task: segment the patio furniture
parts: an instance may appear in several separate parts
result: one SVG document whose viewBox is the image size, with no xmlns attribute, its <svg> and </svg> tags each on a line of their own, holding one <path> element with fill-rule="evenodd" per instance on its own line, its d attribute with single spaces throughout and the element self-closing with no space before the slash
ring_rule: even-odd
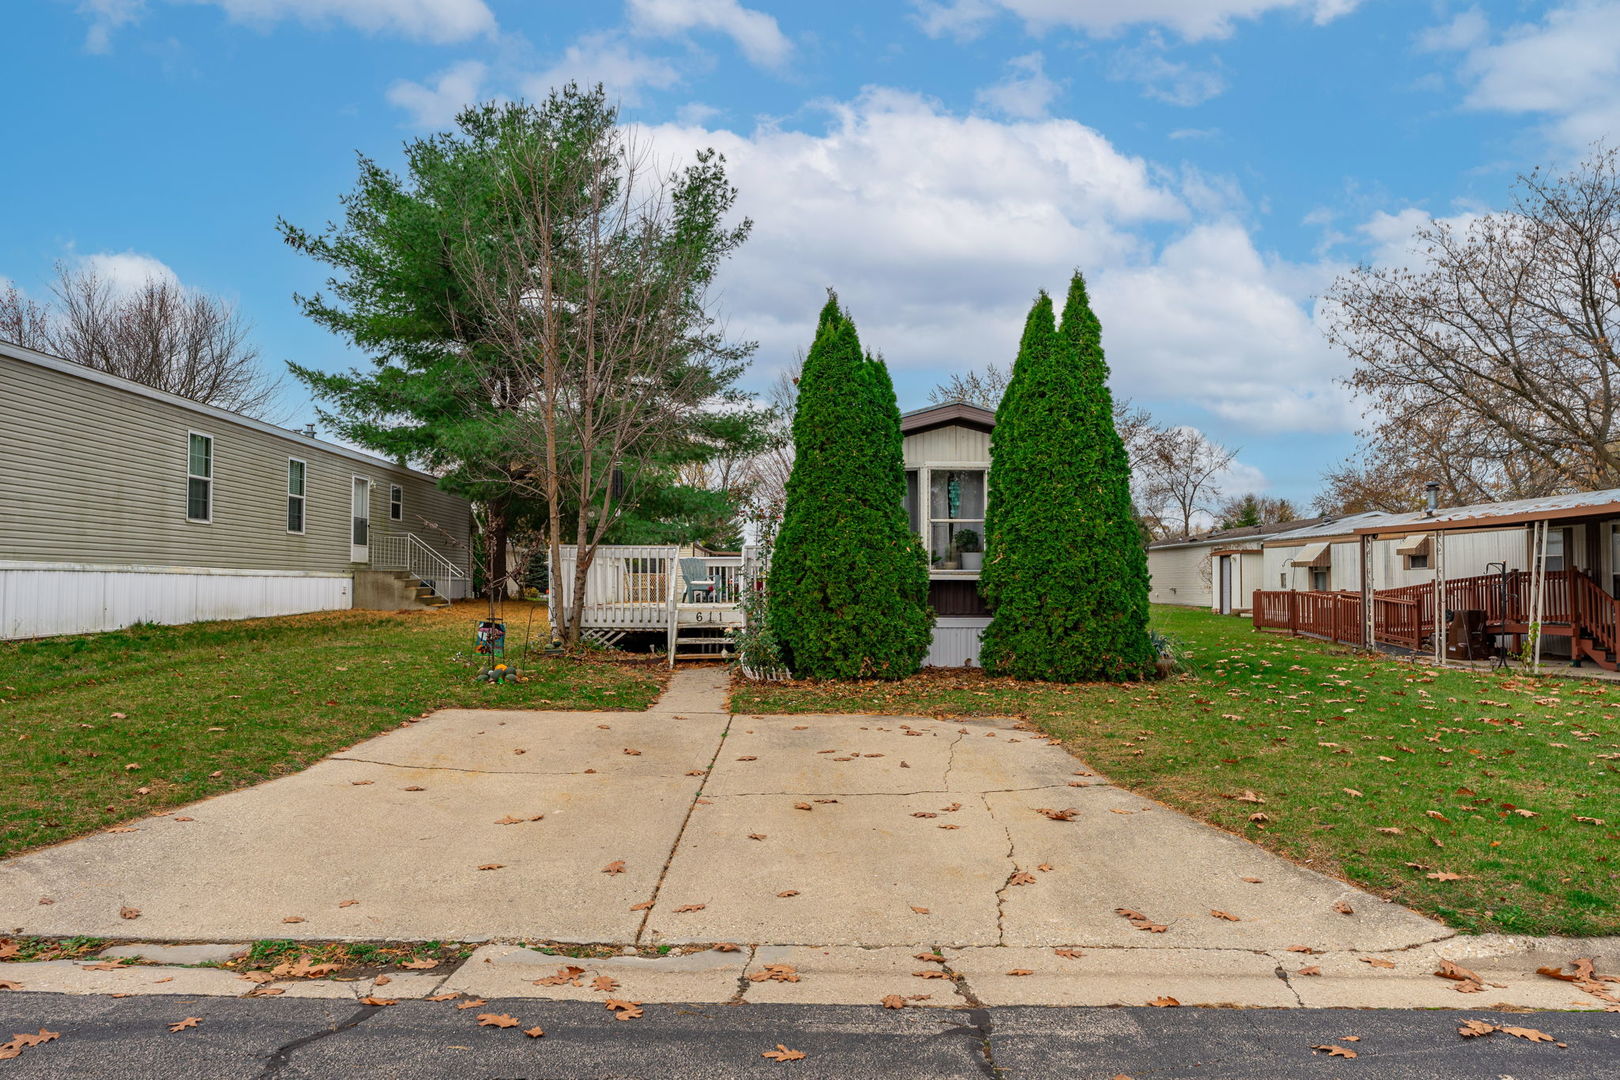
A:
<svg viewBox="0 0 1620 1080">
<path fill-rule="evenodd" d="M 682 602 L 713 602 L 716 585 L 715 580 L 710 576 L 706 560 L 699 558 L 681 558 L 679 562 L 685 589 Z"/>
</svg>

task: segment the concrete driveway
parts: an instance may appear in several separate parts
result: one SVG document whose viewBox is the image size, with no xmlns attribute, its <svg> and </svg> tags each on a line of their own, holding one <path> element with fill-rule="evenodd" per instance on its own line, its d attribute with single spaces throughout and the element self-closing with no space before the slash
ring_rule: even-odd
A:
<svg viewBox="0 0 1620 1080">
<path fill-rule="evenodd" d="M 298 774 L 0 863 L 0 926 L 35 934 L 137 937 L 143 940 L 360 939 L 522 939 L 633 944 L 732 941 L 787 946 L 1123 946 L 1186 949 L 1397 949 L 1449 936 L 1442 926 L 1103 782 L 1061 748 L 1005 722 L 856 716 L 733 716 L 725 712 L 723 670 L 683 670 L 649 713 L 445 711 L 356 746 Z M 1137 911 L 1163 932 L 1146 931 L 1116 912 Z"/>
</svg>

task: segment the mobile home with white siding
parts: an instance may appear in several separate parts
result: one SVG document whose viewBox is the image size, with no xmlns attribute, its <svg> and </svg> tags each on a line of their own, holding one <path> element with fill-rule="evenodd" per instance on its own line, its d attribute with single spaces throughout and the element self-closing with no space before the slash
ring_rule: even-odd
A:
<svg viewBox="0 0 1620 1080">
<path fill-rule="evenodd" d="M 0 522 L 0 640 L 110 630 L 141 622 L 175 623 L 299 613 L 361 606 L 406 607 L 465 596 L 470 580 L 470 505 L 427 474 L 334 444 L 0 341 L 0 463 L 12 485 Z"/>
</svg>

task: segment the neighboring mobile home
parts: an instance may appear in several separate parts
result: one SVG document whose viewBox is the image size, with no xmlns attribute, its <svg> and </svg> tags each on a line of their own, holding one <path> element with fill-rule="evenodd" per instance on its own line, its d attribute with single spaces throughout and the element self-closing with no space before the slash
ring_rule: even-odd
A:
<svg viewBox="0 0 1620 1080">
<path fill-rule="evenodd" d="M 0 640 L 107 630 L 142 622 L 177 623 L 362 607 L 399 608 L 463 597 L 469 586 L 470 506 L 465 498 L 440 490 L 434 477 L 370 455 L 0 341 L 0 461 L 12 485 L 0 522 Z"/>
<path fill-rule="evenodd" d="M 1307 519 L 1272 524 L 1221 529 L 1198 537 L 1161 540 L 1148 545 L 1151 603 L 1208 608 L 1222 614 L 1247 614 L 1252 608 L 1253 592 L 1266 587 L 1262 569 L 1262 545 L 1266 537 L 1319 523 L 1322 519 Z"/>
</svg>

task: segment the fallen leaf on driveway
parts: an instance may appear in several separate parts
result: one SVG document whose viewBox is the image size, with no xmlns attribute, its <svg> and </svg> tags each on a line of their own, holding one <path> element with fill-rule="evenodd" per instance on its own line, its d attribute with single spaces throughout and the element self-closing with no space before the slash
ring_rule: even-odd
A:
<svg viewBox="0 0 1620 1080">
<path fill-rule="evenodd" d="M 518 1026 L 519 1021 L 515 1018 L 505 1014 L 483 1013 L 477 1016 L 478 1026 L 490 1026 L 500 1028 L 508 1028 Z"/>
<path fill-rule="evenodd" d="M 1351 905 L 1346 902 L 1341 900 L 1332 905 L 1332 910 L 1346 916 L 1353 915 L 1354 911 Z"/>
<path fill-rule="evenodd" d="M 282 922 L 286 924 L 294 924 L 306 921 L 304 917 L 295 915 L 283 917 Z"/>
<path fill-rule="evenodd" d="M 33 1048 L 45 1043 L 59 1038 L 61 1033 L 51 1032 L 42 1027 L 37 1034 L 15 1034 L 11 1040 L 0 1045 L 0 1060 L 15 1058 L 21 1055 L 23 1049 Z"/>
<path fill-rule="evenodd" d="M 569 984 L 579 985 L 579 977 L 586 973 L 584 968 L 572 965 L 566 965 L 559 968 L 553 975 L 534 980 L 532 985 L 547 986 L 555 986 Z"/>
<path fill-rule="evenodd" d="M 763 840 L 767 838 L 767 834 L 751 833 L 747 837 L 752 840 Z"/>
<path fill-rule="evenodd" d="M 1156 1007 L 1175 1007 L 1180 1005 L 1180 1002 L 1175 998 L 1167 996 L 1163 996 L 1147 1001 L 1148 1005 Z"/>
<path fill-rule="evenodd" d="M 360 902 L 356 899 L 349 899 L 340 902 L 337 906 L 341 909 L 357 905 Z"/>
<path fill-rule="evenodd" d="M 351 785 L 356 786 L 364 786 L 371 785 L 375 782 L 371 780 L 357 780 L 351 781 Z"/>
<path fill-rule="evenodd" d="M 614 875 L 625 873 L 626 867 L 623 860 L 613 860 L 602 868 L 601 872 L 605 874 Z"/>
<path fill-rule="evenodd" d="M 491 871 L 500 869 L 504 867 L 504 864 L 492 863 L 478 866 L 476 869 L 480 871 Z"/>
<path fill-rule="evenodd" d="M 925 915 L 930 914 L 930 908 L 912 905 L 911 909 L 914 913 Z"/>
<path fill-rule="evenodd" d="M 524 1030 L 523 1034 L 531 1038 L 536 1038 L 543 1037 L 545 1033 L 538 1025 L 532 1028 Z"/>
<path fill-rule="evenodd" d="M 1384 969 L 1392 969 L 1396 966 L 1394 962 L 1385 958 L 1375 957 L 1363 957 L 1359 960 L 1374 967 Z"/>
<path fill-rule="evenodd" d="M 1239 879 L 1246 883 L 1256 884 L 1261 883 L 1263 879 L 1255 877 L 1243 877 Z"/>
<path fill-rule="evenodd" d="M 1010 886 L 1033 884 L 1037 881 L 1035 875 L 1023 871 L 1019 871 L 1010 876 L 1007 883 Z"/>
<path fill-rule="evenodd" d="M 483 999 L 475 999 L 464 1002 L 460 1002 L 453 1006 L 459 1010 L 464 1010 L 485 1005 L 487 1001 Z"/>
<path fill-rule="evenodd" d="M 640 756 L 642 752 L 640 750 L 627 747 L 623 749 L 622 753 L 627 756 Z"/>
<path fill-rule="evenodd" d="M 1080 950 L 1069 948 L 1057 948 L 1053 950 L 1056 956 L 1068 959 L 1078 959 L 1086 955 Z"/>
<path fill-rule="evenodd" d="M 398 966 L 404 969 L 415 970 L 429 970 L 439 966 L 440 961 L 432 958 L 420 958 L 400 963 Z"/>
<path fill-rule="evenodd" d="M 119 913 L 121 918 L 128 920 L 132 920 L 138 918 L 141 913 L 140 909 L 132 907 L 121 907 Z"/>
<path fill-rule="evenodd" d="M 640 1003 L 631 1001 L 610 998 L 606 1000 L 605 1005 L 607 1009 L 615 1014 L 615 1019 L 623 1021 L 641 1017 L 644 1013 Z"/>
<path fill-rule="evenodd" d="M 734 943 L 724 942 L 722 943 L 716 943 L 713 947 L 714 951 L 729 952 L 733 952 L 740 951 L 740 946 Z"/>
<path fill-rule="evenodd" d="M 939 969 L 929 969 L 927 970 L 912 972 L 913 976 L 924 979 L 950 979 L 951 975 Z"/>
<path fill-rule="evenodd" d="M 961 825 L 951 824 L 940 824 L 936 828 L 947 830 L 957 830 L 961 829 Z"/>
<path fill-rule="evenodd" d="M 906 1005 L 906 998 L 901 995 L 895 994 L 885 995 L 881 1000 L 881 1003 L 884 1008 L 893 1009 L 903 1009 Z"/>
<path fill-rule="evenodd" d="M 800 982 L 800 976 L 793 965 L 779 963 L 765 965 L 761 970 L 753 973 L 748 976 L 749 981 L 756 982 L 768 981 L 787 982 Z"/>
<path fill-rule="evenodd" d="M 201 1021 L 201 1017 L 187 1017 L 179 1021 L 168 1024 L 168 1030 L 172 1033 L 191 1028 L 195 1028 Z"/>
<path fill-rule="evenodd" d="M 697 769 L 695 770 L 691 770 L 685 773 L 686 776 L 695 777 L 704 776 L 707 770 Z"/>
<path fill-rule="evenodd" d="M 1006 975 L 1018 977 L 1026 976 L 1034 974 L 1033 969 L 1013 969 L 1006 972 Z"/>
<path fill-rule="evenodd" d="M 777 1044 L 776 1049 L 763 1052 L 761 1056 L 779 1062 L 783 1062 L 804 1059 L 806 1056 L 804 1052 L 789 1049 L 783 1044 Z"/>
<path fill-rule="evenodd" d="M 933 812 L 921 811 L 911 813 L 911 816 L 917 818 L 935 818 L 939 815 Z"/>
<path fill-rule="evenodd" d="M 1354 1059 L 1358 1056 L 1356 1052 L 1344 1047 L 1333 1045 L 1318 1045 L 1310 1047 L 1313 1051 L 1324 1052 L 1330 1057 L 1341 1057 L 1350 1059 Z"/>
<path fill-rule="evenodd" d="M 1307 966 L 1298 970 L 1297 974 L 1301 976 L 1321 976 L 1322 972 L 1319 966 Z"/>
<path fill-rule="evenodd" d="M 420 792 L 426 790 L 425 787 L 412 785 L 403 788 L 404 791 L 411 792 Z"/>
<path fill-rule="evenodd" d="M 1303 945 L 1292 945 L 1287 947 L 1285 951 L 1307 954 L 1312 954 L 1316 951 L 1312 947 Z"/>
<path fill-rule="evenodd" d="M 1240 918 L 1218 909 L 1210 909 L 1209 914 L 1213 917 L 1224 920 L 1234 922 L 1241 921 Z"/>
<path fill-rule="evenodd" d="M 265 986 L 260 985 L 250 989 L 245 996 L 250 997 L 260 997 L 279 996 L 285 993 L 284 988 Z"/>
<path fill-rule="evenodd" d="M 594 991 L 606 993 L 611 993 L 618 989 L 619 984 L 616 980 L 609 976 L 605 975 L 597 975 L 592 981 L 591 987 Z"/>
<path fill-rule="evenodd" d="M 1555 1041 L 1553 1037 L 1536 1029 L 1503 1025 L 1497 1028 L 1504 1033 L 1533 1042 L 1551 1042 Z"/>
<path fill-rule="evenodd" d="M 779 892 L 776 894 L 778 898 L 788 898 L 800 895 L 799 890 L 785 890 Z"/>
<path fill-rule="evenodd" d="M 753 756 L 741 756 L 735 759 L 738 761 L 745 762 L 758 760 L 757 756 Z"/>
<path fill-rule="evenodd" d="M 1483 981 L 1479 975 L 1448 960 L 1443 958 L 1439 961 L 1440 967 L 1433 973 L 1437 976 L 1458 982 L 1454 989 L 1461 993 L 1481 992 L 1484 988 Z"/>
<path fill-rule="evenodd" d="M 495 821 L 495 824 L 502 825 L 508 825 L 522 823 L 527 819 L 516 817 L 509 814 Z"/>
<path fill-rule="evenodd" d="M 1079 812 L 1076 808 L 1057 809 L 1045 808 L 1038 808 L 1034 811 L 1054 821 L 1072 821 Z"/>
<path fill-rule="evenodd" d="M 1161 933 L 1167 931 L 1167 926 L 1155 923 L 1145 915 L 1131 909 L 1117 908 L 1116 913 L 1130 921 L 1136 929 L 1154 933 Z"/>
<path fill-rule="evenodd" d="M 674 909 L 674 913 L 686 913 L 704 910 L 707 904 L 699 904 L 688 904 L 679 906 Z"/>
<path fill-rule="evenodd" d="M 648 910 L 654 906 L 654 901 L 649 900 L 631 906 L 629 910 L 633 912 L 635 911 Z"/>
<path fill-rule="evenodd" d="M 256 983 L 266 983 L 274 980 L 277 977 L 269 971 L 255 970 L 257 971 L 249 971 L 239 975 L 239 979 Z"/>
<path fill-rule="evenodd" d="M 914 954 L 914 958 L 922 961 L 939 963 L 943 964 L 946 961 L 944 956 L 935 952 L 922 953 Z"/>
<path fill-rule="evenodd" d="M 391 1006 L 397 1004 L 397 999 L 389 999 L 373 996 L 369 996 L 359 999 L 359 1004 L 378 1007 Z"/>
<path fill-rule="evenodd" d="M 812 804 L 805 802 L 799 802 L 794 804 L 794 808 L 798 810 L 809 811 L 813 810 Z"/>
<path fill-rule="evenodd" d="M 433 1002 L 440 1002 L 452 1000 L 461 995 L 457 992 L 445 993 L 428 996 L 422 1000 Z"/>
<path fill-rule="evenodd" d="M 22 989 L 22 985 L 13 981 L 5 980 L 0 980 L 0 991 L 16 991 Z"/>
</svg>

